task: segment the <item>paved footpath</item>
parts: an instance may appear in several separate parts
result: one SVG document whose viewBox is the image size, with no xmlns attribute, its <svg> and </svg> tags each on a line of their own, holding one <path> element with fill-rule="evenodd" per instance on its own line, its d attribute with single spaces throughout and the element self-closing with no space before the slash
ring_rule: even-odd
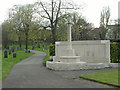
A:
<svg viewBox="0 0 120 90">
<path fill-rule="evenodd" d="M 54 71 L 50 70 L 43 66 L 42 62 L 44 57 L 46 56 L 46 54 L 38 51 L 31 51 L 35 53 L 33 56 L 32 56 L 22 61 L 14 66 L 10 73 L 2 83 L 2 87 L 5 88 L 114 88 L 114 87 L 98 83 L 82 79 L 79 79 L 79 75 L 87 73 L 103 71 L 113 70 L 115 69 L 109 69 L 93 70 L 89 70 L 71 71 Z"/>
</svg>

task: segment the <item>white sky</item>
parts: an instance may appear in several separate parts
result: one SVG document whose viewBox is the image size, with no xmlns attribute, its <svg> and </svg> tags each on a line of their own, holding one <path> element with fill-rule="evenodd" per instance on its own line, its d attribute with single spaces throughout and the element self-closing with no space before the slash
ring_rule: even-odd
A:
<svg viewBox="0 0 120 90">
<path fill-rule="evenodd" d="M 98 27 L 99 26 L 100 18 L 100 13 L 103 7 L 105 6 L 109 6 L 111 10 L 111 15 L 110 19 L 117 19 L 118 17 L 118 3 L 120 0 L 73 0 L 75 3 L 80 4 L 82 3 L 84 8 L 82 11 L 79 12 L 83 15 L 81 16 L 83 16 L 90 22 L 94 24 L 95 27 Z M 0 23 L 1 23 L 8 17 L 8 13 L 9 7 L 10 9 L 13 5 L 18 4 L 23 4 L 32 3 L 38 0 L 1 0 L 0 5 Z M 84 3 L 86 4 L 83 4 Z"/>
</svg>

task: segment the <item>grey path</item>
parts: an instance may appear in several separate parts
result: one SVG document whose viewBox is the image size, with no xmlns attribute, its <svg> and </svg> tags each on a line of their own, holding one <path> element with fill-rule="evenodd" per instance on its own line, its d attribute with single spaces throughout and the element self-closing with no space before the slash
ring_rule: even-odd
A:
<svg viewBox="0 0 120 90">
<path fill-rule="evenodd" d="M 78 79 L 79 75 L 87 73 L 103 71 L 111 70 L 113 69 L 92 70 L 88 70 L 72 71 L 53 71 L 46 68 L 42 65 L 43 58 L 44 58 L 46 54 L 38 51 L 31 51 L 35 53 L 37 53 L 32 56 L 15 65 L 10 73 L 4 81 L 2 82 L 3 88 L 114 88 L 114 87 L 98 83 L 97 83 L 90 81 L 82 79 Z"/>
</svg>

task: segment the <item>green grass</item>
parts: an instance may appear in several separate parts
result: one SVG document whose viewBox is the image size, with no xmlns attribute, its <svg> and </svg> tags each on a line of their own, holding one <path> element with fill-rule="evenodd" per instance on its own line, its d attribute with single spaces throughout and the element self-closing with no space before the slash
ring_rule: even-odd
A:
<svg viewBox="0 0 120 90">
<path fill-rule="evenodd" d="M 45 62 L 48 61 L 50 57 L 49 53 L 49 49 L 47 50 L 43 51 L 47 54 L 43 61 L 43 64 L 47 63 Z"/>
<path fill-rule="evenodd" d="M 42 50 L 42 46 L 45 45 L 43 46 L 48 46 L 49 48 L 50 44 L 46 43 L 40 43 L 40 48 L 37 48 L 37 43 L 35 46 L 34 50 L 43 52 L 47 54 L 43 61 L 43 64 L 47 63 L 45 62 L 48 61 L 50 56 L 49 53 L 49 49 L 46 49 Z M 9 47 L 19 47 L 18 43 L 17 45 L 12 45 Z M 30 45 L 29 44 L 28 49 L 32 50 L 32 45 Z M 21 45 L 23 46 L 21 47 L 25 49 L 25 45 Z"/>
<path fill-rule="evenodd" d="M 2 64 L 2 69 L 0 68 L 1 73 L 2 71 L 2 77 L 1 75 L 2 79 L 1 77 L 0 80 L 4 79 L 9 73 L 14 65 L 19 62 L 28 57 L 29 57 L 35 53 L 25 53 L 24 49 L 23 51 L 15 50 L 16 54 L 17 54 L 17 58 L 13 58 L 12 55 L 9 55 L 8 58 L 3 58 L 3 55 L 1 55 L 1 59 L 2 57 L 3 59 L 4 60 L 0 59 Z M 41 42 L 40 47 L 40 48 L 35 47 L 35 49 L 34 50 L 43 52 L 47 54 L 43 61 L 43 64 L 45 64 L 48 59 L 49 61 L 49 49 L 44 49 L 43 51 L 41 47 L 44 45 L 49 47 L 49 44 L 43 44 L 45 43 L 42 44 Z M 9 47 L 19 47 L 19 45 L 9 45 Z M 30 45 L 29 44 L 28 49 L 32 50 L 32 45 Z M 25 45 L 22 45 L 22 48 L 25 49 Z M 4 52 L 3 50 L 2 53 Z"/>
<path fill-rule="evenodd" d="M 118 72 L 120 71 L 115 70 L 111 71 L 100 72 L 85 74 L 80 76 L 80 78 L 82 78 L 94 81 L 106 84 L 116 86 L 120 86 L 120 83 L 118 81 Z"/>
<path fill-rule="evenodd" d="M 16 56 L 18 57 L 14 58 L 13 59 L 13 54 L 9 55 L 8 54 L 8 58 L 3 58 L 3 54 L 2 57 L 2 79 L 4 79 L 9 73 L 14 65 L 19 62 L 25 59 L 26 58 L 27 58 L 34 54 L 35 53 L 30 52 L 32 53 L 25 53 L 24 49 L 23 51 L 15 50 Z M 3 50 L 2 52 L 4 52 Z"/>
</svg>

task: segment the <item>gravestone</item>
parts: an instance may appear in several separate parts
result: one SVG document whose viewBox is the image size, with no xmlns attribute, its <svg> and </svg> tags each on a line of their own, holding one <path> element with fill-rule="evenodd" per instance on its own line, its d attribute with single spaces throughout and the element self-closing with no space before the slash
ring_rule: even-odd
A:
<svg viewBox="0 0 120 90">
<path fill-rule="evenodd" d="M 28 53 L 30 53 L 30 50 L 28 50 Z"/>
<path fill-rule="evenodd" d="M 37 47 L 40 48 L 40 45 Z"/>
<path fill-rule="evenodd" d="M 12 52 L 14 52 L 14 48 L 11 48 Z"/>
<path fill-rule="evenodd" d="M 13 53 L 13 58 L 16 58 L 16 53 Z"/>
<path fill-rule="evenodd" d="M 40 44 L 38 42 L 38 48 L 40 48 Z"/>
<path fill-rule="evenodd" d="M 30 50 L 25 50 L 25 53 L 30 53 Z"/>
<path fill-rule="evenodd" d="M 44 47 L 42 47 L 42 51 L 44 51 Z"/>
<path fill-rule="evenodd" d="M 11 50 L 9 50 L 9 55 L 11 55 Z"/>
<path fill-rule="evenodd" d="M 4 51 L 4 58 L 8 58 L 7 51 Z"/>
<path fill-rule="evenodd" d="M 25 50 L 25 53 L 28 53 L 28 50 Z"/>
<path fill-rule="evenodd" d="M 34 50 L 34 48 L 36 47 L 32 46 L 32 50 Z"/>
<path fill-rule="evenodd" d="M 9 47 L 7 47 L 5 48 L 9 50 Z"/>
</svg>

